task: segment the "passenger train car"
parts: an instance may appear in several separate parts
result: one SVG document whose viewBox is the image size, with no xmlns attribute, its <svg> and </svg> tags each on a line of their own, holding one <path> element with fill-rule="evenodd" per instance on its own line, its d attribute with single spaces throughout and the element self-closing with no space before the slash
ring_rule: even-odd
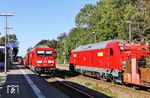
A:
<svg viewBox="0 0 150 98">
<path fill-rule="evenodd" d="M 120 83 L 132 84 L 137 85 L 148 87 L 150 87 L 150 69 L 146 64 L 146 57 L 150 55 L 150 53 L 148 49 L 147 50 L 148 44 L 146 43 L 143 44 L 139 42 L 126 43 L 128 42 L 114 40 L 110 40 L 110 41 L 85 45 L 82 45 L 71 51 L 70 62 L 70 64 L 69 69 L 73 72 L 78 72 L 82 74 L 89 74 L 95 75 L 99 78 L 103 80 L 108 81 Z"/>
<path fill-rule="evenodd" d="M 53 48 L 51 48 L 44 46 L 39 46 L 32 49 L 33 50 L 28 51 L 25 57 L 24 56 L 24 60 L 23 63 L 24 61 L 24 66 L 27 67 L 28 67 L 39 74 L 54 74 L 54 73 L 56 66 L 56 53 Z"/>
<path fill-rule="evenodd" d="M 0 46 L 0 67 L 4 67 L 5 63 L 5 47 L 4 46 Z"/>
<path fill-rule="evenodd" d="M 0 46 L 0 68 L 4 67 L 5 65 L 5 46 Z M 7 67 L 11 65 L 12 61 L 11 60 L 11 55 L 9 51 L 11 50 L 8 46 L 7 49 Z"/>
</svg>

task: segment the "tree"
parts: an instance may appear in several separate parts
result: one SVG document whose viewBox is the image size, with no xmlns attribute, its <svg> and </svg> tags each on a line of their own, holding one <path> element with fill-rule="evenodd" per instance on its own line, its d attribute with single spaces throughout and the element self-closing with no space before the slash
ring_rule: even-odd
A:
<svg viewBox="0 0 150 98">
<path fill-rule="evenodd" d="M 67 53 L 66 50 L 66 43 L 67 33 L 63 33 L 61 34 L 57 37 L 57 50 L 56 48 L 57 54 L 57 62 L 62 63 L 63 63 L 64 58 L 65 59 L 63 55 L 64 52 L 66 54 Z"/>
<path fill-rule="evenodd" d="M 128 21 L 130 18 L 130 20 L 134 20 L 136 17 L 133 16 L 138 12 L 135 9 L 135 5 L 136 5 L 138 0 L 101 0 L 95 5 L 93 5 L 89 4 L 84 6 L 84 8 L 82 8 L 76 17 L 76 25 L 79 27 L 86 28 L 89 30 L 86 32 L 96 32 L 97 37 L 98 41 L 101 41 L 113 39 L 123 39 L 127 40 L 128 38 L 128 28 L 127 30 L 128 24 L 125 22 Z M 136 31 L 138 27 L 136 25 Z"/>
<path fill-rule="evenodd" d="M 34 47 L 41 45 L 45 45 L 49 47 L 51 47 L 55 49 L 57 46 L 57 41 L 53 39 L 54 40 L 48 40 L 42 39 L 44 40 L 39 41 Z"/>
<path fill-rule="evenodd" d="M 17 58 L 16 57 L 19 51 L 18 47 L 19 49 L 19 43 L 16 35 L 14 34 L 10 34 L 8 35 L 7 36 L 7 45 L 11 45 L 8 47 L 12 47 L 13 49 L 13 58 Z M 5 44 L 5 36 L 2 36 L 0 39 L 0 45 L 4 46 Z M 15 47 L 14 45 L 15 43 Z M 14 46 L 11 46 L 12 45 Z"/>
<path fill-rule="evenodd" d="M 80 11 L 77 15 L 75 19 L 76 25 L 80 27 L 85 28 L 89 27 L 93 22 L 91 20 L 91 16 L 92 16 L 95 9 L 95 6 L 91 4 L 87 4 L 83 7 L 85 8 L 80 9 Z"/>
<path fill-rule="evenodd" d="M 30 47 L 27 49 L 27 52 L 33 49 L 34 48 Z"/>
<path fill-rule="evenodd" d="M 7 35 L 8 40 L 10 41 L 14 41 L 18 42 L 17 36 L 14 34 L 11 34 Z M 5 36 L 2 36 L 0 39 L 0 44 L 3 45 L 5 44 Z"/>
</svg>

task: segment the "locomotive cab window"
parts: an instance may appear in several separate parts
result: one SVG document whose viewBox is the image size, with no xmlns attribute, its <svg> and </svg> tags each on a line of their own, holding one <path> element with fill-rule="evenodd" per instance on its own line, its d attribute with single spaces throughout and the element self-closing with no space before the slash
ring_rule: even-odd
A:
<svg viewBox="0 0 150 98">
<path fill-rule="evenodd" d="M 52 56 L 53 55 L 53 51 L 45 51 L 45 56 Z"/>
<path fill-rule="evenodd" d="M 44 56 L 44 51 L 37 51 L 37 56 Z"/>
<path fill-rule="evenodd" d="M 110 48 L 110 56 L 114 55 L 113 54 L 113 50 L 114 49 Z"/>
</svg>

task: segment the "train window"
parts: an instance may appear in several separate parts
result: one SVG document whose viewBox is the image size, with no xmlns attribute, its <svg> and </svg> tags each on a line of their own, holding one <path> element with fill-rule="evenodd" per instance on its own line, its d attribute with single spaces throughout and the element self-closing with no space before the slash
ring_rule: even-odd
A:
<svg viewBox="0 0 150 98">
<path fill-rule="evenodd" d="M 45 51 L 45 56 L 52 56 L 53 55 L 53 51 Z"/>
<path fill-rule="evenodd" d="M 37 51 L 37 56 L 44 56 L 44 51 Z"/>
<path fill-rule="evenodd" d="M 5 62 L 5 51 L 1 50 L 0 51 L 0 63 Z"/>
<path fill-rule="evenodd" d="M 114 49 L 110 48 L 110 56 L 114 55 L 113 54 L 113 50 Z"/>
</svg>

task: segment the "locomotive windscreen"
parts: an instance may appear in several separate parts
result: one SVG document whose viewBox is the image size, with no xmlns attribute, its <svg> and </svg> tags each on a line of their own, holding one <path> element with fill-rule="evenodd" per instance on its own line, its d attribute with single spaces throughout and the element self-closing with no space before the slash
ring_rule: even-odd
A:
<svg viewBox="0 0 150 98">
<path fill-rule="evenodd" d="M 37 56 L 44 56 L 44 51 L 37 51 Z"/>
<path fill-rule="evenodd" d="M 45 51 L 45 56 L 52 56 L 53 52 L 51 51 Z"/>
<path fill-rule="evenodd" d="M 37 56 L 52 56 L 53 55 L 53 51 L 45 50 L 47 51 L 43 51 L 39 50 L 41 51 L 37 51 Z"/>
</svg>

